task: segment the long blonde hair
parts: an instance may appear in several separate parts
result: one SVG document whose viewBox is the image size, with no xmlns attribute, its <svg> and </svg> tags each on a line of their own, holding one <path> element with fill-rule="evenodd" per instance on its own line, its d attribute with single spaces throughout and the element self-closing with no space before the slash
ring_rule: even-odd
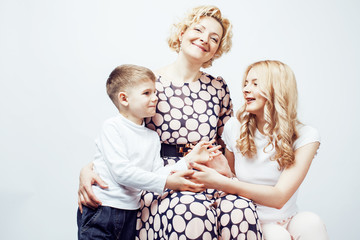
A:
<svg viewBox="0 0 360 240">
<path fill-rule="evenodd" d="M 269 143 L 262 151 L 266 151 L 270 145 L 275 148 L 275 153 L 271 160 L 276 160 L 279 165 L 279 169 L 284 169 L 289 167 L 293 164 L 295 160 L 293 148 L 293 143 L 298 137 L 296 126 L 300 123 L 297 118 L 297 95 L 298 97 L 295 75 L 289 66 L 279 61 L 269 60 L 256 62 L 252 64 L 246 69 L 243 80 L 243 86 L 250 70 L 253 69 L 258 74 L 258 85 L 261 91 L 262 95 L 267 100 L 264 107 L 264 117 L 265 123 L 263 131 L 265 136 L 269 138 Z M 257 151 L 254 141 L 254 137 L 256 129 L 256 122 L 255 115 L 247 112 L 245 103 L 237 113 L 237 118 L 241 124 L 240 131 L 240 137 L 237 141 L 237 148 L 243 155 L 251 158 L 255 156 Z"/>
<path fill-rule="evenodd" d="M 230 51 L 232 44 L 232 26 L 230 22 L 227 18 L 223 17 L 220 9 L 215 6 L 206 5 L 204 6 L 199 6 L 192 9 L 188 12 L 184 19 L 177 23 L 173 25 L 172 31 L 168 39 L 168 44 L 171 49 L 179 53 L 180 49 L 181 41 L 180 43 L 179 37 L 181 33 L 186 31 L 193 23 L 199 22 L 202 17 L 211 17 L 218 21 L 221 25 L 223 29 L 223 35 L 221 38 L 219 46 L 213 58 L 203 64 L 202 67 L 204 68 L 211 67 L 213 60 L 219 58 L 222 54 Z"/>
</svg>

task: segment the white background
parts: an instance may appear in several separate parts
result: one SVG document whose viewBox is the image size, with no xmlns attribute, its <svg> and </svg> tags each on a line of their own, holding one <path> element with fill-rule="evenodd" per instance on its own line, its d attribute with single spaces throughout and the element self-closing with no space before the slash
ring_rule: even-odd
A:
<svg viewBox="0 0 360 240">
<path fill-rule="evenodd" d="M 118 65 L 128 63 L 143 65 L 154 70 L 173 61 L 176 55 L 168 49 L 166 41 L 170 25 L 183 16 L 187 10 L 200 4 L 216 4 L 232 22 L 234 34 L 232 51 L 214 62 L 214 66 L 206 71 L 214 75 L 223 77 L 229 85 L 236 110 L 242 103 L 241 80 L 245 67 L 254 61 L 266 59 L 276 59 L 287 63 L 294 71 L 298 81 L 299 97 L 299 117 L 301 121 L 319 129 L 322 139 L 320 150 L 301 189 L 298 202 L 301 209 L 317 212 L 326 223 L 331 240 L 358 239 L 359 221 L 360 186 L 358 149 L 360 96 L 360 32 L 360 2 L 353 0 L 302 0 L 206 1 L 134 0 L 130 1 L 100 0 L 27 1 L 23 0 L 0 0 L 0 7 L 0 162 L 0 239 L 76 239 L 76 218 L 78 177 L 80 168 L 92 160 L 94 152 L 94 142 L 103 120 L 115 114 L 116 110 L 106 95 L 105 82 L 112 69 Z"/>
</svg>

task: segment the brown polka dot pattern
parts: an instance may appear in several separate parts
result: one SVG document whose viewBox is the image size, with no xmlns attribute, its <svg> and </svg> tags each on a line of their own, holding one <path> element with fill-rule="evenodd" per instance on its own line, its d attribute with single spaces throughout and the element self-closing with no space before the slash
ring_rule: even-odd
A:
<svg viewBox="0 0 360 240">
<path fill-rule="evenodd" d="M 141 202 L 141 209 L 138 213 L 137 226 L 137 235 L 136 239 L 208 239 L 249 239 L 258 240 L 262 239 L 262 234 L 260 230 L 260 224 L 257 215 L 255 206 L 252 201 L 242 197 L 234 195 L 228 195 L 216 190 L 208 189 L 203 193 L 181 192 L 176 192 L 172 190 L 168 190 L 162 195 L 154 194 L 150 192 L 144 192 Z M 159 209 L 156 213 L 152 209 Z M 153 221 L 148 221 L 148 219 L 153 219 Z"/>
<path fill-rule="evenodd" d="M 232 195 L 227 195 L 216 190 L 209 189 L 200 193 L 167 191 L 162 195 L 155 194 L 150 192 L 144 192 L 141 199 L 141 205 L 138 215 L 136 228 L 137 232 L 136 240 L 150 239 L 169 239 L 173 240 L 200 239 L 210 240 L 214 239 L 262 239 L 262 235 L 254 204 L 248 199 Z M 225 122 L 232 116 L 232 105 L 227 85 L 221 77 L 215 78 L 210 75 L 203 73 L 198 81 L 190 83 L 174 84 L 160 76 L 155 83 L 159 99 L 156 116 L 145 120 L 146 126 L 158 133 L 162 142 L 170 144 L 178 144 L 195 143 L 201 140 L 209 140 L 221 136 Z M 174 157 L 164 157 L 164 165 L 173 164 L 180 159 Z"/>
<path fill-rule="evenodd" d="M 156 82 L 156 87 L 159 100 L 157 107 L 157 113 L 154 117 L 146 119 L 146 126 L 151 129 L 155 130 L 159 135 L 162 142 L 170 144 L 178 144 L 195 143 L 201 140 L 209 140 L 214 138 L 220 136 L 223 129 L 224 124 L 232 114 L 232 103 L 230 97 L 228 86 L 221 77 L 215 78 L 210 75 L 203 73 L 199 79 L 195 82 L 179 84 L 179 83 L 174 84 L 165 78 L 159 77 Z"/>
</svg>

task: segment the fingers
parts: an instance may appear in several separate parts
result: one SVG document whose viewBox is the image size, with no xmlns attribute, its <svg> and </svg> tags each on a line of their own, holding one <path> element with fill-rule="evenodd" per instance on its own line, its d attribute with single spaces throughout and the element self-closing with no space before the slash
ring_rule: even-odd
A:
<svg viewBox="0 0 360 240">
<path fill-rule="evenodd" d="M 103 189 L 109 188 L 108 187 L 108 186 L 106 182 L 101 179 L 98 175 L 95 175 L 94 178 L 94 183 L 95 183 L 101 187 Z"/>
<path fill-rule="evenodd" d="M 178 170 L 174 170 L 170 171 L 169 175 L 172 175 L 178 172 Z"/>
<path fill-rule="evenodd" d="M 209 143 L 211 146 L 214 142 L 215 144 L 216 139 L 214 137 L 210 142 L 209 140 Z"/>
<path fill-rule="evenodd" d="M 189 163 L 192 168 L 200 171 L 203 171 L 207 169 L 207 167 L 202 164 L 200 164 L 193 162 L 191 162 Z"/>
<path fill-rule="evenodd" d="M 194 173 L 194 170 L 184 170 L 186 171 L 175 172 L 180 176 L 186 178 L 187 178 L 191 177 Z"/>
<path fill-rule="evenodd" d="M 78 198 L 78 206 L 81 213 L 84 212 L 82 210 L 82 206 L 81 202 L 80 198 L 81 200 L 81 196 L 79 193 Z"/>
<path fill-rule="evenodd" d="M 184 191 L 199 192 L 206 190 L 204 189 L 206 189 L 204 184 L 198 184 L 193 182 L 189 180 L 185 180 L 186 185 L 186 189 L 182 190 Z"/>
<path fill-rule="evenodd" d="M 221 154 L 222 152 L 218 150 L 221 149 L 222 146 L 220 145 L 214 146 L 212 145 L 211 144 L 207 150 L 209 153 L 217 153 Z"/>
<path fill-rule="evenodd" d="M 86 204 L 84 205 L 90 205 L 92 207 L 96 208 L 100 205 L 102 204 L 100 200 L 96 197 L 93 191 L 91 186 L 86 186 L 85 189 L 86 194 L 84 194 L 85 198 L 85 200 Z"/>
</svg>

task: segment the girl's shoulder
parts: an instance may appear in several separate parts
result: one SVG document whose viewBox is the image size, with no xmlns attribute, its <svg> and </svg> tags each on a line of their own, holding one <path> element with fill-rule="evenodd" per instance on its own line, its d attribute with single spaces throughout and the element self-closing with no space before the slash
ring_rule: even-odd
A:
<svg viewBox="0 0 360 240">
<path fill-rule="evenodd" d="M 294 145 L 294 150 L 295 150 L 309 143 L 316 142 L 320 142 L 320 136 L 319 131 L 315 128 L 311 126 L 302 124 L 297 125 L 298 137 L 295 141 L 293 147 Z"/>
<path fill-rule="evenodd" d="M 232 116 L 225 124 L 224 128 L 224 132 L 226 131 L 228 134 L 233 133 L 233 134 L 238 132 L 240 129 L 240 123 L 236 117 Z"/>
</svg>

